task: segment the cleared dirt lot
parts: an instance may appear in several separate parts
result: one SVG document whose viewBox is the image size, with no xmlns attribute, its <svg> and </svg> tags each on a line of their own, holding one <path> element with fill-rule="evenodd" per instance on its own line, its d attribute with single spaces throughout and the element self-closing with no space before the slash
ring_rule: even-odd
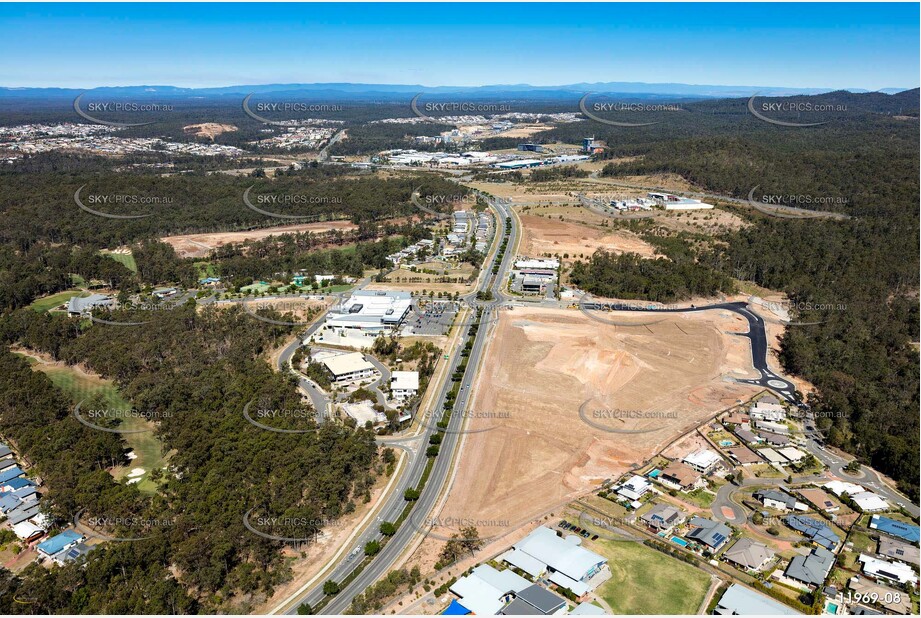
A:
<svg viewBox="0 0 921 618">
<path fill-rule="evenodd" d="M 271 236 L 289 233 L 299 233 L 308 232 L 321 233 L 336 230 L 351 230 L 357 228 L 354 224 L 344 221 L 331 221 L 322 223 L 294 224 L 244 231 L 230 232 L 207 233 L 167 236 L 160 240 L 173 246 L 180 258 L 191 257 L 195 258 L 207 256 L 212 249 L 230 243 L 238 243 L 250 240 L 260 240 Z"/>
<path fill-rule="evenodd" d="M 567 254 L 571 257 L 589 257 L 599 248 L 618 253 L 633 252 L 645 257 L 651 257 L 655 254 L 653 247 L 635 235 L 625 231 L 612 231 L 535 215 L 520 215 L 523 231 L 519 254 L 534 257 L 557 254 L 562 255 Z"/>
<path fill-rule="evenodd" d="M 516 308 L 501 315 L 477 383 L 469 429 L 491 429 L 466 435 L 456 477 L 441 516 L 511 522 L 511 527 L 598 485 L 604 479 L 617 476 L 646 459 L 709 416 L 756 392 L 756 388 L 725 381 L 724 376 L 734 371 L 737 377 L 752 375 L 746 340 L 725 333 L 745 331 L 743 319 L 727 312 L 665 316 L 655 324 L 625 327 L 598 323 L 576 310 Z M 481 536 L 509 533 L 509 529 L 482 527 Z M 621 313 L 624 320 L 650 321 Z M 611 431 L 643 431 L 643 433 L 615 433 Z"/>
</svg>

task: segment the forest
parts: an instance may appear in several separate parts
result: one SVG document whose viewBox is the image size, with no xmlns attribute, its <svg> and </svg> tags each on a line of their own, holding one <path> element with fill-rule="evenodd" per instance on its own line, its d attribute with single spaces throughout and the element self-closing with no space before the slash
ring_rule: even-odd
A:
<svg viewBox="0 0 921 618">
<path fill-rule="evenodd" d="M 58 524 L 67 525 L 77 513 L 109 520 L 132 517 L 140 521 L 168 522 L 139 530 L 114 528 L 103 533 L 118 538 L 145 537 L 137 542 L 109 542 L 89 556 L 86 567 L 74 564 L 52 571 L 36 565 L 14 577 L 5 572 L 8 593 L 0 598 L 3 613 L 147 613 L 244 610 L 290 576 L 279 551 L 281 544 L 250 532 L 242 521 L 249 509 L 263 516 L 311 523 L 309 528 L 273 527 L 265 532 L 288 537 L 307 537 L 369 498 L 369 489 L 381 468 L 373 433 L 326 422 L 320 427 L 305 418 L 273 420 L 280 428 L 302 428 L 304 433 L 279 433 L 258 428 L 245 420 L 242 410 L 250 400 L 267 409 L 297 409 L 305 406 L 289 378 L 272 371 L 261 355 L 288 330 L 253 319 L 237 308 L 196 312 L 193 306 L 154 314 L 139 338 L 137 328 L 96 324 L 83 328 L 64 317 L 24 310 L 4 316 L 0 328 L 5 344 L 18 344 L 71 364 L 81 363 L 114 382 L 135 407 L 157 419 L 156 435 L 172 453 L 155 497 L 142 496 L 133 486 L 117 483 L 105 469 L 114 462 L 127 463 L 125 446 L 116 434 L 95 430 L 77 422 L 68 403 L 43 375 L 6 350 L 0 356 L 0 432 L 31 460 L 47 489 L 46 499 Z M 12 597 L 31 599 L 28 608 L 12 602 Z"/>
</svg>

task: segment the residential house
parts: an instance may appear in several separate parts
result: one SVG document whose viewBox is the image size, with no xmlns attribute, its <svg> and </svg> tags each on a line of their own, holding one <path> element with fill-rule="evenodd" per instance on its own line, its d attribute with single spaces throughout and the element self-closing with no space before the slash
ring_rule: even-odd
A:
<svg viewBox="0 0 921 618">
<path fill-rule="evenodd" d="M 651 528 L 657 531 L 671 531 L 674 527 L 683 523 L 686 519 L 685 513 L 674 506 L 666 503 L 657 503 L 651 510 L 640 517 L 641 521 Z"/>
<path fill-rule="evenodd" d="M 723 553 L 722 558 L 746 570 L 755 571 L 760 571 L 773 561 L 776 553 L 764 544 L 747 537 L 743 537 L 738 540 Z"/>
<path fill-rule="evenodd" d="M 684 491 L 691 491 L 706 484 L 700 473 L 680 462 L 670 462 L 660 473 L 657 480 L 667 487 Z"/>
<path fill-rule="evenodd" d="M 921 564 L 921 551 L 917 544 L 912 545 L 899 540 L 882 535 L 880 535 L 877 552 L 879 555 L 911 563 L 917 566 Z"/>
<path fill-rule="evenodd" d="M 791 495 L 785 492 L 775 489 L 768 489 L 754 492 L 753 496 L 760 501 L 765 507 L 772 508 L 776 510 L 786 511 L 790 510 L 807 511 L 809 507 L 805 504 L 798 501 Z"/>
<path fill-rule="evenodd" d="M 816 519 L 802 515 L 791 515 L 784 518 L 784 522 L 793 529 L 798 531 L 811 540 L 822 547 L 828 550 L 834 551 L 840 542 L 840 537 L 825 523 Z"/>
<path fill-rule="evenodd" d="M 917 587 L 919 579 L 917 574 L 911 566 L 902 562 L 891 562 L 879 559 L 862 553 L 857 560 L 863 565 L 863 572 L 878 579 L 882 579 L 901 584 L 911 583 L 913 587 Z"/>
<path fill-rule="evenodd" d="M 732 583 L 720 599 L 713 613 L 717 615 L 742 615 L 763 616 L 786 615 L 800 615 L 800 613 L 769 597 L 737 583 Z"/>
<path fill-rule="evenodd" d="M 835 554 L 822 547 L 814 547 L 807 556 L 799 555 L 792 558 L 785 572 L 785 576 L 808 585 L 819 586 L 823 584 L 835 561 Z"/>
<path fill-rule="evenodd" d="M 710 472 L 720 463 L 721 459 L 717 453 L 712 450 L 706 449 L 701 449 L 688 454 L 681 461 L 702 474 L 706 474 Z"/>
<path fill-rule="evenodd" d="M 708 547 L 713 552 L 717 551 L 731 538 L 732 530 L 724 524 L 700 517 L 696 516 L 689 521 L 690 532 L 685 535 L 688 539 L 694 540 Z"/>
</svg>

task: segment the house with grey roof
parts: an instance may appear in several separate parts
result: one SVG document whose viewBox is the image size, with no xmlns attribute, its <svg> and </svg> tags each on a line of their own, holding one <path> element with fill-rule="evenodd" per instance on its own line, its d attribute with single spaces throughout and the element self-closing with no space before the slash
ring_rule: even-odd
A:
<svg viewBox="0 0 921 618">
<path fill-rule="evenodd" d="M 776 446 L 788 446 L 791 440 L 788 436 L 768 431 L 760 430 L 756 432 L 758 437 L 769 444 Z"/>
<path fill-rule="evenodd" d="M 804 511 L 808 510 L 808 506 L 797 500 L 791 495 L 778 489 L 767 489 L 754 492 L 753 497 L 759 500 L 766 507 L 784 511 L 791 510 L 797 510 Z"/>
<path fill-rule="evenodd" d="M 800 615 L 800 613 L 773 599 L 756 591 L 739 584 L 733 583 L 726 591 L 718 602 L 714 611 L 714 615 Z"/>
<path fill-rule="evenodd" d="M 718 550 L 729 540 L 732 534 L 732 530 L 723 523 L 717 522 L 704 518 L 695 516 L 690 520 L 689 525 L 691 531 L 684 536 L 689 539 L 694 540 L 708 547 L 714 552 Z"/>
<path fill-rule="evenodd" d="M 775 552 L 764 544 L 749 538 L 745 537 L 739 539 L 723 553 L 722 557 L 726 560 L 744 569 L 754 571 L 759 571 L 766 567 L 775 557 Z"/>
<path fill-rule="evenodd" d="M 536 584 L 532 585 L 516 594 L 516 599 L 502 610 L 503 615 L 552 615 L 566 607 L 565 599 Z"/>
<path fill-rule="evenodd" d="M 784 522 L 790 527 L 799 532 L 817 544 L 828 550 L 832 550 L 836 549 L 841 539 L 828 525 L 823 522 L 807 516 L 801 515 L 791 515 L 784 518 Z"/>
<path fill-rule="evenodd" d="M 821 547 L 815 547 L 807 556 L 797 555 L 791 560 L 785 572 L 787 577 L 809 585 L 819 586 L 823 584 L 835 561 L 835 554 Z"/>
<path fill-rule="evenodd" d="M 748 429 L 742 428 L 736 428 L 735 433 L 742 441 L 748 444 L 754 444 L 759 442 L 759 438 L 755 433 Z"/>
<path fill-rule="evenodd" d="M 640 517 L 643 522 L 650 527 L 658 531 L 668 531 L 684 522 L 686 518 L 685 514 L 679 509 L 672 505 L 664 503 L 657 503 L 650 511 Z"/>
</svg>

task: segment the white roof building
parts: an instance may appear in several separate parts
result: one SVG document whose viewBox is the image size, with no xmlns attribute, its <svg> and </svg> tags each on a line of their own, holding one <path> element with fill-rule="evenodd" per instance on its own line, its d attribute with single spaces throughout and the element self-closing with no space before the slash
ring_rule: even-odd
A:
<svg viewBox="0 0 921 618">
<path fill-rule="evenodd" d="M 530 574 L 531 570 L 513 561 L 522 555 L 528 556 L 531 560 L 523 561 L 532 569 L 536 564 L 545 565 L 545 571 L 558 572 L 576 582 L 586 582 L 605 567 L 607 562 L 606 558 L 570 542 L 556 535 L 554 531 L 541 525 L 523 539 L 514 545 L 514 551 L 505 553 L 502 557 L 505 561 L 524 570 Z"/>
<path fill-rule="evenodd" d="M 699 472 L 706 473 L 710 471 L 720 460 L 719 455 L 713 451 L 708 449 L 702 449 L 689 454 L 681 461 Z"/>
<path fill-rule="evenodd" d="M 631 478 L 626 481 L 618 488 L 616 493 L 632 501 L 638 500 L 640 498 L 652 488 L 651 483 L 645 478 L 634 474 Z"/>
<path fill-rule="evenodd" d="M 858 561 L 862 563 L 864 573 L 879 578 L 885 579 L 903 584 L 907 582 L 917 585 L 919 580 L 918 576 L 910 565 L 900 562 L 889 562 L 875 558 L 865 554 L 861 554 Z"/>
<path fill-rule="evenodd" d="M 771 448 L 762 448 L 757 451 L 760 455 L 766 459 L 769 463 L 774 464 L 780 464 L 782 465 L 787 463 L 787 459 L 782 455 L 773 449 Z"/>
<path fill-rule="evenodd" d="M 558 259 L 552 258 L 548 258 L 546 259 L 520 259 L 515 261 L 515 268 L 520 269 L 550 269 L 554 270 L 559 268 L 560 264 Z"/>
<path fill-rule="evenodd" d="M 508 569 L 500 571 L 486 564 L 476 567 L 470 574 L 459 579 L 450 587 L 450 591 L 461 598 L 462 605 L 477 615 L 496 615 L 511 597 L 532 585 L 532 583 Z"/>
<path fill-rule="evenodd" d="M 806 457 L 806 453 L 794 447 L 785 447 L 777 449 L 777 452 L 791 462 L 795 463 L 801 460 Z"/>
<path fill-rule="evenodd" d="M 844 493 L 864 512 L 870 512 L 887 510 L 890 506 L 885 499 L 857 484 L 835 480 L 825 484 L 824 487 L 840 498 Z"/>
<path fill-rule="evenodd" d="M 332 376 L 335 382 L 342 383 L 364 379 L 373 375 L 375 371 L 375 366 L 365 359 L 364 355 L 358 352 L 354 352 L 333 356 L 322 361 L 326 368 Z"/>
<path fill-rule="evenodd" d="M 324 325 L 324 329 L 346 329 L 362 331 L 371 336 L 389 332 L 398 327 L 410 310 L 412 299 L 410 292 L 400 292 L 359 290 L 352 293 L 348 300 L 331 310 Z"/>
<path fill-rule="evenodd" d="M 394 371 L 391 375 L 391 391 L 394 397 L 398 399 L 405 399 L 413 396 L 419 391 L 419 373 L 416 371 Z"/>
</svg>

